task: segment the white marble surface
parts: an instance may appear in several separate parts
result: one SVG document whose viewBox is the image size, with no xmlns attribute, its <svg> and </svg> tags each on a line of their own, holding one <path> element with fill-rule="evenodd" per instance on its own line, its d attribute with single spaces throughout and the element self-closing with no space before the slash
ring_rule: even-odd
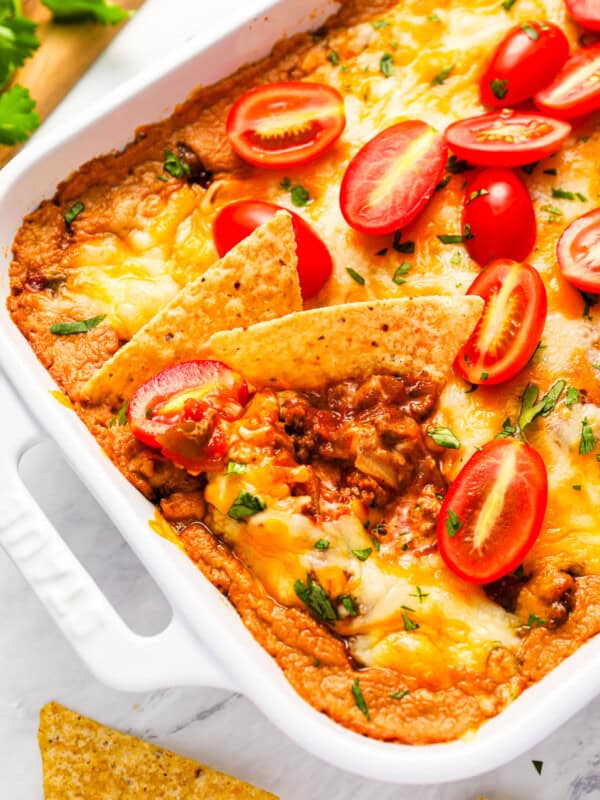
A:
<svg viewBox="0 0 600 800">
<path fill-rule="evenodd" d="M 38 800 L 41 796 L 41 771 L 36 739 L 38 709 L 53 698 L 84 713 L 259 784 L 290 800 L 474 800 L 481 794 L 493 800 L 589 800 L 600 797 L 600 700 L 590 705 L 563 728 L 516 761 L 492 773 L 464 782 L 434 787 L 402 787 L 362 780 L 334 769 L 309 756 L 284 737 L 242 696 L 214 690 L 167 690 L 140 695 L 113 692 L 95 681 L 80 663 L 7 557 L 0 551 L 0 608 L 4 619 L 0 629 L 0 797 L 7 800 Z M 123 540 L 66 464 L 53 444 L 45 442 L 28 453 L 22 461 L 22 474 L 44 508 L 130 625 L 141 633 L 156 632 L 168 619 L 168 606 Z M 59 108 L 46 127 L 71 118 L 81 108 L 215 20 L 225 18 L 242 0 L 220 0 L 219 4 L 200 0 L 150 0 Z M 545 762 L 541 776 L 532 768 L 532 758 Z"/>
</svg>

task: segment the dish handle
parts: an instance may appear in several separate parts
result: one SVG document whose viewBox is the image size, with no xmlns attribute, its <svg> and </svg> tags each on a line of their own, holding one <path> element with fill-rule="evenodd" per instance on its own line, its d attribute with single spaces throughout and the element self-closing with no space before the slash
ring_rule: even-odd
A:
<svg viewBox="0 0 600 800">
<path fill-rule="evenodd" d="M 231 690 L 235 688 L 229 676 L 214 660 L 188 628 L 184 620 L 174 614 L 170 623 L 161 633 L 153 636 L 142 636 L 135 633 L 125 624 L 85 568 L 70 550 L 21 480 L 18 470 L 19 461 L 24 452 L 43 438 L 0 372 L 0 406 L 2 410 L 0 436 L 0 543 L 80 657 L 99 680 L 114 688 L 127 691 L 140 691 L 177 686 L 207 686 Z"/>
</svg>

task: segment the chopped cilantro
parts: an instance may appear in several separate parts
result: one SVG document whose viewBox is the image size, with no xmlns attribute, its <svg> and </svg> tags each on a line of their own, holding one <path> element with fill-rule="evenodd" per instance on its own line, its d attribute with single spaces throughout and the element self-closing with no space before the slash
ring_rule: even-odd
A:
<svg viewBox="0 0 600 800">
<path fill-rule="evenodd" d="M 251 494 L 248 491 L 242 490 L 234 501 L 228 512 L 228 516 L 235 520 L 244 519 L 264 510 L 266 506 L 258 497 Z"/>
<path fill-rule="evenodd" d="M 437 237 L 442 244 L 458 244 L 474 238 L 470 225 L 466 224 L 463 230 L 463 234 L 442 234 Z"/>
<path fill-rule="evenodd" d="M 438 445 L 450 449 L 460 449 L 460 442 L 454 433 L 449 428 L 443 427 L 436 427 L 427 429 L 427 435 Z"/>
<path fill-rule="evenodd" d="M 429 596 L 429 594 L 423 592 L 421 587 L 417 585 L 415 588 L 416 589 L 416 593 L 409 595 L 418 598 L 420 604 L 421 602 L 422 604 L 423 599 Z"/>
<path fill-rule="evenodd" d="M 406 282 L 403 276 L 407 275 L 411 268 L 412 268 L 412 264 L 409 262 L 403 262 L 395 271 L 392 279 L 396 284 L 401 285 Z"/>
<path fill-rule="evenodd" d="M 582 485 L 580 484 L 574 484 L 573 486 L 572 484 L 572 489 L 576 491 L 581 491 L 582 487 Z"/>
<path fill-rule="evenodd" d="M 501 4 L 504 10 L 508 12 L 512 7 L 515 4 L 516 0 L 503 0 L 502 4 Z"/>
<path fill-rule="evenodd" d="M 467 205 L 471 203 L 478 198 L 489 194 L 488 190 L 484 188 L 474 191 L 472 191 L 469 197 L 466 202 Z"/>
<path fill-rule="evenodd" d="M 280 187 L 285 190 L 288 191 L 290 190 L 292 184 L 290 178 L 286 176 L 280 182 Z"/>
<path fill-rule="evenodd" d="M 109 428 L 116 426 L 123 426 L 127 425 L 128 419 L 128 415 L 129 403 L 127 400 L 121 407 L 117 412 L 111 419 L 108 424 Z"/>
<path fill-rule="evenodd" d="M 371 554 L 374 549 L 370 547 L 362 549 L 352 549 L 351 552 L 358 560 L 362 561 L 366 561 Z"/>
<path fill-rule="evenodd" d="M 531 24 L 527 23 L 523 23 L 520 27 L 527 36 L 534 41 L 539 40 L 539 33 Z"/>
<path fill-rule="evenodd" d="M 353 617 L 357 616 L 358 612 L 353 598 L 347 594 L 343 594 L 338 596 L 336 602 L 341 605 L 345 609 L 349 616 Z"/>
<path fill-rule="evenodd" d="M 340 64 L 340 59 L 338 54 L 335 50 L 331 50 L 327 57 L 327 58 L 330 62 L 332 65 L 336 66 Z"/>
<path fill-rule="evenodd" d="M 596 442 L 594 434 L 588 419 L 585 417 L 582 421 L 582 427 L 578 451 L 580 455 L 586 455 L 593 451 L 596 445 Z"/>
<path fill-rule="evenodd" d="M 443 189 L 448 185 L 450 181 L 452 176 L 448 174 L 439 182 L 435 188 L 435 191 L 439 191 Z"/>
<path fill-rule="evenodd" d="M 365 279 L 362 275 L 352 268 L 348 267 L 346 270 L 349 276 L 356 282 L 363 287 L 365 284 Z"/>
<path fill-rule="evenodd" d="M 544 397 L 538 401 L 539 391 L 538 387 L 534 384 L 528 384 L 522 396 L 521 405 L 518 424 L 522 438 L 526 441 L 525 428 L 535 420 L 539 416 L 548 416 L 554 408 L 564 389 L 566 384 L 565 380 L 557 380 L 550 388 Z"/>
<path fill-rule="evenodd" d="M 394 72 L 394 60 L 392 55 L 388 52 L 384 52 L 380 59 L 379 66 L 380 72 L 387 78 L 392 76 Z"/>
<path fill-rule="evenodd" d="M 387 27 L 389 27 L 390 23 L 385 20 L 376 20 L 371 23 L 372 27 L 377 30 Z"/>
<path fill-rule="evenodd" d="M 298 207 L 303 207 L 307 205 L 310 198 L 310 194 L 308 190 L 301 185 L 296 185 L 291 188 L 290 193 L 291 200 L 294 205 Z"/>
<path fill-rule="evenodd" d="M 294 591 L 299 598 L 313 613 L 320 620 L 331 623 L 335 623 L 339 617 L 330 599 L 322 587 L 307 574 L 306 581 L 306 586 L 301 580 L 297 580 L 294 584 Z"/>
<path fill-rule="evenodd" d="M 35 102 L 31 97 L 27 89 L 19 85 L 15 85 L 0 95 L 0 144 L 13 145 L 26 140 L 29 136 L 39 125 L 39 115 L 34 111 Z M 0 22 L 0 36 L 2 32 L 2 26 Z"/>
<path fill-rule="evenodd" d="M 543 766 L 544 762 L 539 760 L 533 760 L 532 763 L 538 775 L 542 775 Z"/>
<path fill-rule="evenodd" d="M 495 438 L 508 438 L 515 435 L 517 431 L 516 426 L 512 425 L 509 416 L 504 421 L 502 425 L 502 430 L 500 433 L 496 434 Z"/>
<path fill-rule="evenodd" d="M 411 631 L 419 629 L 419 624 L 409 618 L 405 611 L 402 611 L 402 615 L 401 613 L 405 631 Z"/>
<path fill-rule="evenodd" d="M 191 172 L 191 168 L 187 163 L 179 158 L 176 154 L 165 148 L 164 153 L 163 169 L 173 177 L 181 179 L 187 177 Z"/>
<path fill-rule="evenodd" d="M 411 240 L 408 240 L 404 242 L 401 242 L 401 232 L 397 230 L 394 234 L 392 246 L 395 251 L 404 254 L 414 254 L 415 250 L 415 242 Z"/>
<path fill-rule="evenodd" d="M 442 21 L 438 14 L 434 12 L 428 17 L 429 21 L 438 23 Z"/>
<path fill-rule="evenodd" d="M 370 715 L 361 689 L 359 683 L 358 677 L 354 682 L 352 686 L 352 692 L 356 705 L 366 718 L 368 720 L 370 720 Z"/>
<path fill-rule="evenodd" d="M 575 195 L 572 191 L 565 190 L 559 187 L 552 187 L 552 196 L 553 198 L 569 200 L 572 201 L 576 199 Z"/>
<path fill-rule="evenodd" d="M 403 689 L 405 690 L 400 690 L 396 692 L 390 693 L 390 698 L 398 700 L 400 700 L 408 694 L 409 694 L 409 690 L 407 689 Z"/>
<path fill-rule="evenodd" d="M 587 202 L 587 200 L 586 196 L 579 192 L 575 192 L 575 195 L 577 199 L 581 202 Z"/>
<path fill-rule="evenodd" d="M 321 551 L 328 550 L 330 546 L 330 542 L 327 540 L 322 538 L 318 540 L 314 543 L 314 548 Z"/>
<path fill-rule="evenodd" d="M 226 467 L 225 474 L 241 474 L 246 473 L 247 465 L 243 463 L 229 460 Z"/>
<path fill-rule="evenodd" d="M 459 521 L 457 514 L 452 510 L 448 508 L 448 515 L 445 524 L 447 534 L 450 538 L 454 538 L 464 523 Z"/>
<path fill-rule="evenodd" d="M 68 335 L 85 333 L 97 326 L 105 319 L 106 315 L 99 315 L 85 320 L 72 322 L 57 323 L 50 326 L 50 332 L 56 335 Z"/>
<path fill-rule="evenodd" d="M 489 373 L 484 371 L 480 373 L 480 380 L 482 381 L 486 381 L 489 377 Z"/>
<path fill-rule="evenodd" d="M 509 81 L 506 79 L 493 79 L 490 83 L 490 87 L 492 91 L 496 98 L 501 99 L 505 97 L 508 92 L 508 85 Z"/>
<path fill-rule="evenodd" d="M 83 211 L 85 207 L 82 201 L 77 201 L 66 211 L 64 215 L 64 219 L 69 231 L 73 222 Z"/>
<path fill-rule="evenodd" d="M 546 624 L 546 620 L 537 616 L 531 612 L 526 623 L 529 628 L 538 627 L 542 626 L 542 625 Z"/>
<path fill-rule="evenodd" d="M 56 21 L 63 22 L 92 21 L 107 25 L 114 25 L 128 18 L 132 13 L 117 5 L 108 3 L 104 0 L 42 0 L 43 4 L 51 11 Z"/>
<path fill-rule="evenodd" d="M 566 391 L 566 399 L 565 401 L 568 408 L 570 408 L 576 404 L 580 401 L 580 392 L 578 388 L 574 387 L 568 387 Z"/>
<path fill-rule="evenodd" d="M 455 64 L 444 67 L 431 81 L 432 85 L 442 85 L 451 74 L 455 68 Z"/>
<path fill-rule="evenodd" d="M 18 6 L 13 3 L 5 3 L 0 6 L 0 84 L 4 85 L 17 67 L 21 66 L 30 55 L 40 46 L 40 42 L 36 36 L 36 23 L 18 13 Z M 20 91 L 25 91 L 23 87 L 19 87 Z"/>
</svg>

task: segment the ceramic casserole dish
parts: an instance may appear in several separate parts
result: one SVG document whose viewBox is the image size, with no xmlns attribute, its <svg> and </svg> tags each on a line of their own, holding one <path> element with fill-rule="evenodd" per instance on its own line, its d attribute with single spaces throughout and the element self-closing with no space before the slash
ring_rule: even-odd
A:
<svg viewBox="0 0 600 800">
<path fill-rule="evenodd" d="M 0 363 L 12 385 L 0 384 L 1 429 L 0 472 L 0 541 L 92 673 L 107 685 L 123 690 L 140 691 L 175 685 L 218 687 L 243 692 L 275 725 L 310 752 L 339 767 L 374 779 L 400 783 L 439 783 L 465 778 L 494 768 L 522 753 L 575 713 L 600 692 L 600 639 L 592 640 L 466 740 L 426 746 L 406 746 L 367 739 L 340 726 L 313 709 L 296 694 L 275 663 L 249 634 L 231 605 L 199 572 L 177 547 L 149 531 L 155 508 L 114 468 L 80 420 L 50 393 L 58 389 L 10 318 L 3 299 L 0 309 Z M 11 244 L 24 216 L 54 191 L 59 180 L 98 153 L 125 146 L 137 126 L 163 117 L 199 83 L 209 85 L 266 54 L 277 40 L 296 32 L 316 28 L 338 5 L 330 1 L 282 0 L 274 3 L 262 1 L 244 5 L 237 18 L 203 33 L 170 59 L 123 86 L 69 126 L 33 143 L 0 174 L 0 283 L 4 299 L 8 293 Z M 75 470 L 112 519 L 170 602 L 174 616 L 161 634 L 142 638 L 128 629 L 23 486 L 18 473 L 19 457 L 37 440 L 47 433 L 57 442 Z"/>
</svg>

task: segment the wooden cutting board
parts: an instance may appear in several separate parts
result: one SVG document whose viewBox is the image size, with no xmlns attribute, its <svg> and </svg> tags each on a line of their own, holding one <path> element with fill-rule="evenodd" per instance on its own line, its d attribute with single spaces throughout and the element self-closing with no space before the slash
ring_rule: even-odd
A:
<svg viewBox="0 0 600 800">
<path fill-rule="evenodd" d="M 68 24 L 57 24 L 52 22 L 50 13 L 39 0 L 22 0 L 22 14 L 38 23 L 37 35 L 41 43 L 40 47 L 15 74 L 12 82 L 26 86 L 37 103 L 36 109 L 42 122 L 99 55 L 127 21 L 115 26 L 105 26 L 92 22 Z M 18 151 L 18 147 L 0 146 L 0 168 Z M 129 10 L 136 10 L 144 0 L 120 0 L 119 4 Z"/>
</svg>

